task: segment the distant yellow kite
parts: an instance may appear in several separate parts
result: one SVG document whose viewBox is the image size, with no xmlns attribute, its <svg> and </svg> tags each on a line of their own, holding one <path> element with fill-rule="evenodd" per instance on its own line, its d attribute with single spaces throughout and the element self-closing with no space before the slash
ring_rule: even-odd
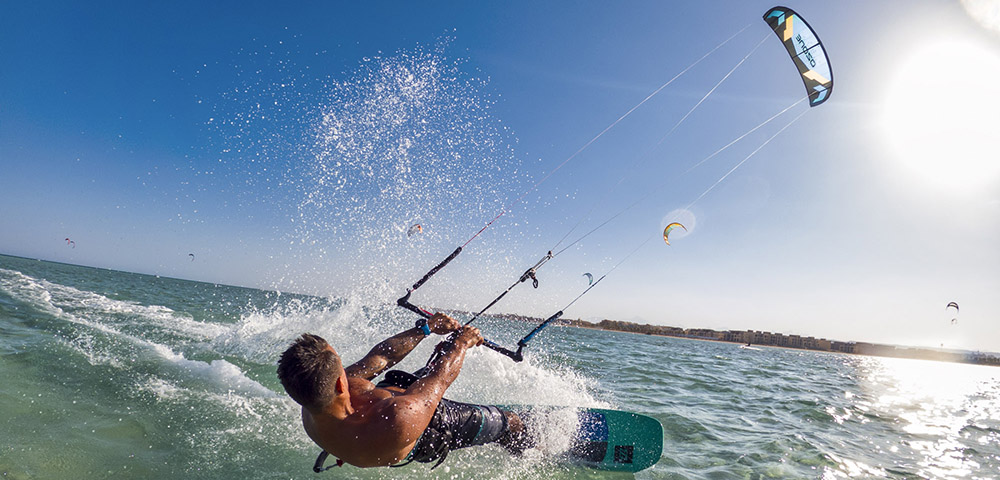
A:
<svg viewBox="0 0 1000 480">
<path fill-rule="evenodd" d="M 679 223 L 674 222 L 666 226 L 663 231 L 663 238 L 666 244 L 670 246 L 668 235 L 677 227 L 679 227 L 686 231 L 687 231 L 686 227 Z"/>
</svg>

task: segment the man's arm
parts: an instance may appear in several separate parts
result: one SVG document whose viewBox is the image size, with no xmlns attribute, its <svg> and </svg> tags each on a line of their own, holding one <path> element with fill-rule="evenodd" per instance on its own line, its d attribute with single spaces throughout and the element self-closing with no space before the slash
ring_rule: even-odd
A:
<svg viewBox="0 0 1000 480">
<path fill-rule="evenodd" d="M 348 377 L 357 377 L 372 380 L 384 371 L 398 363 L 406 357 L 420 342 L 425 336 L 419 328 L 414 327 L 391 337 L 377 344 L 367 355 L 357 362 L 345 368 Z M 438 313 L 428 320 L 428 326 L 433 333 L 442 334 L 449 333 L 460 328 L 460 324 L 446 315 Z"/>
<path fill-rule="evenodd" d="M 365 428 L 362 439 L 371 439 L 384 443 L 389 439 L 399 447 L 399 457 L 379 459 L 381 465 L 391 465 L 402 461 L 427 428 L 446 389 L 457 377 L 461 369 L 467 348 L 483 343 L 482 336 L 475 327 L 461 327 L 461 331 L 454 342 L 442 342 L 446 349 L 429 367 L 429 373 L 424 377 L 415 381 L 402 395 L 395 395 L 378 402 L 374 405 L 370 415 L 373 420 Z"/>
<path fill-rule="evenodd" d="M 463 327 L 454 342 L 444 343 L 438 347 L 446 348 L 435 362 L 431 364 L 427 374 L 416 381 L 405 391 L 404 395 L 418 397 L 426 401 L 436 404 L 443 396 L 445 391 L 457 377 L 462 367 L 467 349 L 482 344 L 484 340 L 478 329 L 474 327 Z"/>
</svg>

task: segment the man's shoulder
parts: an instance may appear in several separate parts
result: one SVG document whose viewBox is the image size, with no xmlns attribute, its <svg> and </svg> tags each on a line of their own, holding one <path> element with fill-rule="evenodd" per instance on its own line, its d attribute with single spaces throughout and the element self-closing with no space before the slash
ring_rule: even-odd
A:
<svg viewBox="0 0 1000 480">
<path fill-rule="evenodd" d="M 348 379 L 349 386 L 353 389 L 356 388 L 361 388 L 365 390 L 370 390 L 375 388 L 375 384 L 369 380 L 361 377 L 353 377 L 349 376 Z"/>
<path fill-rule="evenodd" d="M 393 398 L 393 397 L 402 393 L 391 389 L 380 388 L 370 381 L 362 378 L 348 378 L 349 386 L 352 403 L 357 409 L 361 405 L 362 410 L 366 410 Z M 380 405 L 384 407 L 389 405 Z"/>
</svg>

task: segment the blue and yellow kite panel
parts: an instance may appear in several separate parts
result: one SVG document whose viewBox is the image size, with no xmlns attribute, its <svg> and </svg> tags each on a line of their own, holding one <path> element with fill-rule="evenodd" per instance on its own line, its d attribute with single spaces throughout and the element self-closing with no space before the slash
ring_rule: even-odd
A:
<svg viewBox="0 0 1000 480">
<path fill-rule="evenodd" d="M 771 9 L 764 15 L 764 19 L 781 40 L 800 73 L 810 99 L 810 106 L 818 106 L 827 100 L 832 92 L 833 84 L 832 68 L 822 43 L 816 34 L 804 19 L 791 9 L 779 6 Z"/>
</svg>

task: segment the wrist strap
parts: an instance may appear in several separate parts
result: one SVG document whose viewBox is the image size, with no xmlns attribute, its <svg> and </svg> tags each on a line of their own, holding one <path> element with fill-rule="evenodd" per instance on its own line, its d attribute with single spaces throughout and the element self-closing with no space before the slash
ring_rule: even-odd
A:
<svg viewBox="0 0 1000 480">
<path fill-rule="evenodd" d="M 424 336 L 430 336 L 432 332 L 429 327 L 426 319 L 421 318 L 417 320 L 415 326 L 420 329 Z"/>
</svg>

